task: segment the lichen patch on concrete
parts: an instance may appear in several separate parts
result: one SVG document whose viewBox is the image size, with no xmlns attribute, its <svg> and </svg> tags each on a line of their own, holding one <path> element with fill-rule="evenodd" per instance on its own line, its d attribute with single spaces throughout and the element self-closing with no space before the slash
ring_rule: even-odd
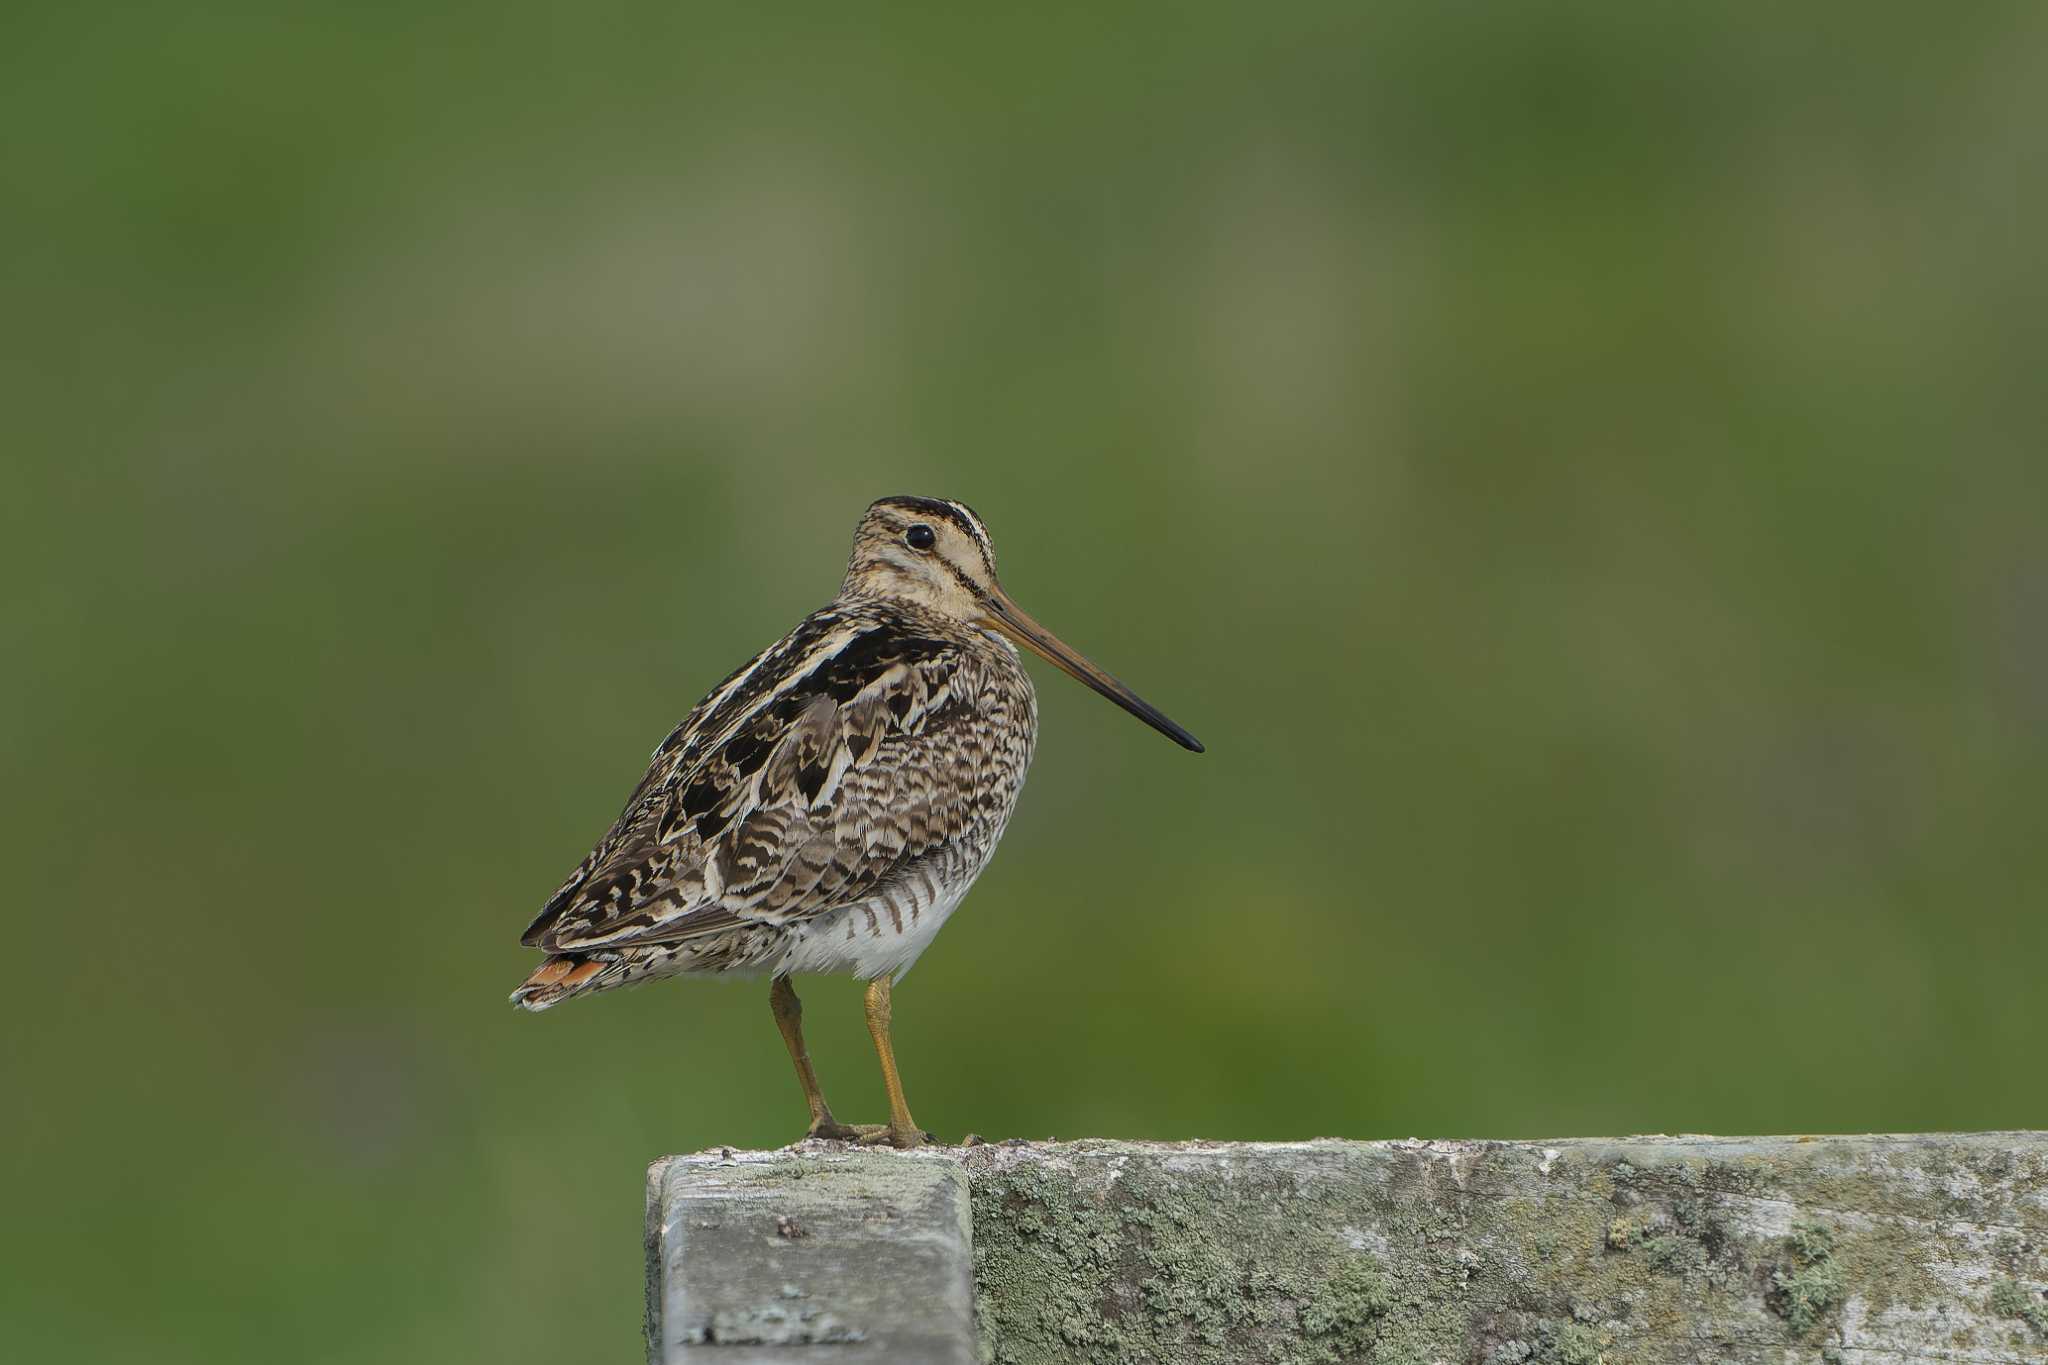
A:
<svg viewBox="0 0 2048 1365">
<path fill-rule="evenodd" d="M 2025 1287 L 1978 1289 L 1970 1306 L 1958 1290 L 2000 1235 L 2048 1243 L 2048 1211 L 2032 1200 L 2045 1170 L 2039 1155 L 1966 1138 L 1726 1142 L 1687 1138 L 1539 1144 L 1316 1143 L 1238 1147 L 1086 1143 L 972 1150 L 962 1155 L 972 1197 L 977 1314 L 984 1358 L 1005 1364 L 1270 1361 L 1278 1365 L 1467 1361 L 1501 1365 L 1598 1365 L 1602 1362 L 1822 1360 L 1860 1351 L 2011 1362 L 2046 1360 L 2011 1341 L 2033 1327 Z"/>
</svg>

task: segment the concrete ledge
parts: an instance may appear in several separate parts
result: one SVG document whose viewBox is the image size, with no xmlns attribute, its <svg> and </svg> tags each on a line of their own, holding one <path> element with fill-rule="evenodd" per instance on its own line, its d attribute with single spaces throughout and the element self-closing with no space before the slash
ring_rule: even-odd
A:
<svg viewBox="0 0 2048 1365">
<path fill-rule="evenodd" d="M 647 1175 L 648 1337 L 650 1361 L 714 1360 L 723 1365 L 800 1360 L 825 1365 L 879 1362 L 966 1362 L 975 1359 L 968 1183 L 958 1163 L 820 1145 L 812 1149 L 674 1157 L 655 1164 Z"/>
<path fill-rule="evenodd" d="M 815 1144 L 782 1152 L 668 1158 L 649 1178 L 649 1341 L 652 1360 L 813 1361 L 1169 1363 L 1472 1362 L 1476 1365 L 1617 1365 L 1621 1362 L 1973 1362 L 2048 1365 L 2048 1134 L 1998 1133 L 1888 1137 L 1249 1144 L 1091 1142 L 986 1146 L 902 1154 Z"/>
</svg>

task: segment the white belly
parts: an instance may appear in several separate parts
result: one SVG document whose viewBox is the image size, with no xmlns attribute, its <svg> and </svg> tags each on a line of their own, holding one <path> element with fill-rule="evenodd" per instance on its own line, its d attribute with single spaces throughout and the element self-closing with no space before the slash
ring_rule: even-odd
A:
<svg viewBox="0 0 2048 1365">
<path fill-rule="evenodd" d="M 775 970 L 779 973 L 848 974 L 867 981 L 891 974 L 899 981 L 929 945 L 971 888 L 972 875 L 946 886 L 935 887 L 932 899 L 895 895 L 826 913 L 807 925 Z"/>
</svg>

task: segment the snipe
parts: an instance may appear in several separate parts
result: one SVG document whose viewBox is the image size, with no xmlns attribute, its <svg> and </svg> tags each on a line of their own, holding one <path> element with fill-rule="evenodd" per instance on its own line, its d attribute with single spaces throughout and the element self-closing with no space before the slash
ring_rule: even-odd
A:
<svg viewBox="0 0 2048 1365">
<path fill-rule="evenodd" d="M 933 939 L 991 857 L 1020 793 L 1036 740 L 1036 698 L 1015 646 L 1023 645 L 1193 752 L 1203 748 L 1193 736 L 1052 635 L 1012 603 L 997 579 L 991 542 L 981 519 L 957 501 L 901 496 L 874 502 L 858 524 L 848 571 L 835 599 L 723 681 L 663 741 L 616 823 L 548 902 L 521 940 L 550 954 L 511 998 L 534 1012 L 569 998 L 675 974 L 769 974 L 771 1006 L 811 1112 L 809 1135 L 914 1146 L 928 1139 L 910 1116 L 890 1044 L 891 990 Z M 858 1128 L 837 1123 L 820 1090 L 801 1036 L 801 1006 L 788 978 L 797 973 L 845 973 L 869 982 L 864 1000 L 891 1111 L 889 1124 Z"/>
</svg>

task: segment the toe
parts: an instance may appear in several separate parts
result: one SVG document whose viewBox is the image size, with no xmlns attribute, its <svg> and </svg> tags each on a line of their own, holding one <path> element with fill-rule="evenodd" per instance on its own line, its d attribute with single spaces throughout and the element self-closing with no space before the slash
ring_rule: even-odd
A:
<svg viewBox="0 0 2048 1365">
<path fill-rule="evenodd" d="M 815 1139 L 853 1141 L 860 1139 L 862 1130 L 834 1121 L 825 1121 L 812 1124 L 806 1135 L 806 1140 Z"/>
</svg>

